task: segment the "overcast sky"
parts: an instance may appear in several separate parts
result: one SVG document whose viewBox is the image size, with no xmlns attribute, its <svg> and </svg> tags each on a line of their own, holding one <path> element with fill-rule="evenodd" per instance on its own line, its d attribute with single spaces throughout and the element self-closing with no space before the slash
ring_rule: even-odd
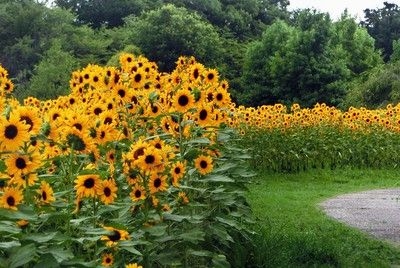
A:
<svg viewBox="0 0 400 268">
<path fill-rule="evenodd" d="M 395 3 L 400 6 L 400 0 L 290 0 L 290 5 L 287 9 L 291 10 L 299 8 L 314 8 L 320 11 L 325 12 L 329 12 L 332 19 L 336 21 L 347 7 L 348 11 L 352 16 L 356 16 L 358 21 L 364 19 L 364 15 L 363 10 L 369 8 L 371 9 L 382 8 L 384 7 L 383 2 Z"/>
</svg>

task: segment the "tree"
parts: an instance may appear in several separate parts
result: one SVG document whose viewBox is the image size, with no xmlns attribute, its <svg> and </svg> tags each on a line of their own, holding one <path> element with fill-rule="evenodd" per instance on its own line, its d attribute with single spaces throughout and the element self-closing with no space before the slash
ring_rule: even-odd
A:
<svg viewBox="0 0 400 268">
<path fill-rule="evenodd" d="M 267 29 L 259 41 L 255 41 L 249 45 L 245 58 L 243 81 L 248 86 L 246 91 L 242 93 L 242 99 L 245 104 L 254 106 L 279 102 L 288 103 L 297 102 L 304 106 L 309 106 L 319 102 L 324 102 L 331 105 L 336 105 L 340 103 L 346 92 L 345 83 L 350 77 L 350 73 L 346 65 L 346 53 L 340 46 L 333 46 L 330 40 L 333 33 L 331 20 L 326 14 L 318 14 L 305 9 L 299 16 L 293 27 L 282 21 L 276 22 Z"/>
<path fill-rule="evenodd" d="M 361 25 L 366 28 L 368 32 L 376 41 L 376 48 L 382 49 L 384 61 L 386 62 L 389 61 L 391 55 L 393 50 L 392 46 L 392 42 L 400 38 L 400 11 L 399 6 L 393 3 L 384 2 L 384 7 L 376 9 L 365 9 L 364 12 L 365 16 L 365 20 L 361 21 Z"/>
<path fill-rule="evenodd" d="M 166 5 L 158 9 L 147 12 L 138 18 L 131 17 L 126 20 L 125 29 L 130 41 L 141 49 L 145 56 L 151 60 L 156 62 L 161 70 L 166 71 L 170 71 L 175 68 L 175 63 L 179 56 L 183 55 L 188 56 L 194 56 L 201 62 L 207 65 L 216 67 L 221 61 L 222 42 L 219 35 L 214 27 L 196 14 L 184 8 L 178 8 L 172 5 Z"/>
<path fill-rule="evenodd" d="M 55 4 L 59 7 L 70 10 L 77 15 L 78 21 L 81 24 L 88 24 L 94 28 L 99 28 L 103 25 L 107 27 L 115 27 L 122 26 L 124 22 L 122 18 L 132 15 L 139 16 L 144 11 L 152 9 L 161 4 L 160 1 L 154 0 L 112 0 L 114 1 L 106 0 L 55 0 Z"/>
<path fill-rule="evenodd" d="M 383 63 L 380 53 L 375 47 L 375 40 L 370 36 L 365 28 L 361 27 L 355 22 L 354 18 L 349 17 L 347 13 L 344 13 L 339 21 L 333 23 L 333 28 L 334 34 L 332 37 L 332 41 L 334 45 L 342 47 L 347 55 L 347 67 L 351 72 L 353 77 L 357 76 Z"/>
<path fill-rule="evenodd" d="M 77 68 L 78 64 L 77 59 L 69 53 L 62 50 L 61 41 L 56 39 L 48 51 L 44 55 L 43 59 L 35 67 L 34 72 L 26 91 L 17 91 L 16 93 L 19 98 L 22 99 L 29 96 L 33 96 L 42 99 L 49 99 L 58 97 L 60 95 L 66 95 L 69 91 L 69 81 L 71 77 L 71 73 Z"/>
</svg>

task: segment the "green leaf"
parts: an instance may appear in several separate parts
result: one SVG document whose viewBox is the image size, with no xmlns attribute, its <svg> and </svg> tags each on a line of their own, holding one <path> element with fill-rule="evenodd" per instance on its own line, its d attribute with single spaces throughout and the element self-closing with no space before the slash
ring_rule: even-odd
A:
<svg viewBox="0 0 400 268">
<path fill-rule="evenodd" d="M 166 230 L 167 226 L 165 225 L 155 225 L 157 226 L 153 226 L 143 229 L 151 235 L 156 236 L 163 236 L 166 232 Z"/>
<path fill-rule="evenodd" d="M 138 256 L 142 256 L 142 253 L 140 252 L 136 249 L 134 247 L 135 244 L 131 241 L 120 241 L 118 245 L 119 245 L 119 249 L 120 248 L 134 254 Z"/>
<path fill-rule="evenodd" d="M 196 256 L 205 257 L 210 257 L 212 256 L 212 252 L 205 250 L 190 250 L 189 249 L 188 254 Z"/>
<path fill-rule="evenodd" d="M 191 231 L 178 235 L 178 237 L 186 241 L 189 241 L 193 243 L 196 243 L 200 241 L 204 241 L 204 238 L 205 234 L 202 230 L 198 229 L 192 229 Z"/>
<path fill-rule="evenodd" d="M 7 219 L 17 220 L 24 219 L 29 221 L 33 221 L 37 219 L 37 216 L 33 210 L 33 208 L 29 206 L 21 204 L 18 208 L 20 209 L 16 211 L 0 208 L 0 216 Z"/>
<path fill-rule="evenodd" d="M 53 232 L 51 233 L 40 233 L 30 234 L 24 237 L 24 240 L 28 240 L 33 241 L 39 243 L 44 243 L 49 241 L 53 239 L 57 233 L 58 232 Z"/>
<path fill-rule="evenodd" d="M 17 226 L 15 222 L 5 221 L 0 221 L 0 233 L 7 233 L 16 234 L 21 232 L 21 229 Z"/>
<path fill-rule="evenodd" d="M 28 245 L 21 247 L 17 248 L 16 250 L 11 253 L 9 260 L 9 267 L 11 268 L 15 268 L 20 267 L 28 263 L 36 257 L 36 248 L 34 244 L 28 244 Z"/>
<path fill-rule="evenodd" d="M 227 176 L 223 175 L 219 175 L 211 174 L 213 175 L 208 175 L 207 177 L 202 180 L 202 181 L 211 182 L 233 182 L 235 181 L 231 178 Z"/>
<path fill-rule="evenodd" d="M 0 160 L 0 173 L 4 173 L 6 171 L 7 167 L 4 161 L 2 160 Z"/>
<path fill-rule="evenodd" d="M 0 249 L 9 249 L 13 247 L 17 247 L 21 246 L 20 242 L 18 241 L 11 241 L 9 242 L 0 242 Z"/>
<path fill-rule="evenodd" d="M 56 259 L 58 263 L 60 263 L 67 260 L 73 259 L 74 257 L 73 253 L 68 249 L 63 249 L 58 247 L 54 247 L 50 249 L 49 249 L 48 253 L 49 253 Z"/>
<path fill-rule="evenodd" d="M 60 267 L 60 266 L 55 258 L 50 254 L 42 254 L 40 257 L 40 259 L 36 265 L 35 264 L 34 268 L 40 268 L 44 267 L 49 268 L 55 268 Z"/>
</svg>

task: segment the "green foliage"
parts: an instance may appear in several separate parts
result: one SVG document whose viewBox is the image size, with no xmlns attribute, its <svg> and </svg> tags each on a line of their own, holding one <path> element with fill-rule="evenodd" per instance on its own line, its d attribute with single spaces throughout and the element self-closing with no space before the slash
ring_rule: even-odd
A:
<svg viewBox="0 0 400 268">
<path fill-rule="evenodd" d="M 107 27 L 115 27 L 122 26 L 124 22 L 123 18 L 129 15 L 139 16 L 142 12 L 160 5 L 160 1 L 148 0 L 120 0 L 116 1 L 102 0 L 63 0 L 56 0 L 55 4 L 59 7 L 70 10 L 76 14 L 80 24 L 88 24 L 94 28 L 99 28 L 103 25 Z"/>
<path fill-rule="evenodd" d="M 379 241 L 360 231 L 333 220 L 322 212 L 319 207 L 319 203 L 326 199 L 341 194 L 371 189 L 398 187 L 398 169 L 333 169 L 315 170 L 293 174 L 282 173 L 272 174 L 261 170 L 259 175 L 250 186 L 250 190 L 247 196 L 254 214 L 258 219 L 257 223 L 260 229 L 254 237 L 256 244 L 254 267 L 391 267 L 400 264 L 400 253 L 399 248 L 382 241 Z"/>
<path fill-rule="evenodd" d="M 261 40 L 249 44 L 245 59 L 243 74 L 243 83 L 248 86 L 242 96 L 245 104 L 255 106 L 280 102 L 285 103 L 297 102 L 304 106 L 309 106 L 317 102 L 323 102 L 331 104 L 339 104 L 345 92 L 345 83 L 349 77 L 350 73 L 346 65 L 346 54 L 341 46 L 334 46 L 330 40 L 333 34 L 332 24 L 327 16 L 323 14 L 314 14 L 306 12 L 301 12 L 296 20 L 296 26 L 291 26 L 282 21 L 278 21 L 269 27 L 264 33 Z"/>
<path fill-rule="evenodd" d="M 400 11 L 399 6 L 394 3 L 383 2 L 384 7 L 375 9 L 365 9 L 364 12 L 365 16 L 365 20 L 361 22 L 361 25 L 366 28 L 369 34 L 375 39 L 375 43 L 377 48 L 382 49 L 383 54 L 383 58 L 386 63 L 390 58 L 393 51 L 392 42 L 400 38 L 400 34 L 397 29 L 400 27 Z"/>
<path fill-rule="evenodd" d="M 166 71 L 171 71 L 175 66 L 176 59 L 181 55 L 192 56 L 209 66 L 217 66 L 221 61 L 222 42 L 216 30 L 212 25 L 202 19 L 197 15 L 183 8 L 178 8 L 172 5 L 166 5 L 158 9 L 145 13 L 140 18 L 129 18 L 126 22 L 126 26 L 130 31 L 130 39 L 132 43 L 138 46 L 145 55 L 153 61 L 157 62 L 161 70 Z"/>
<path fill-rule="evenodd" d="M 16 96 L 21 99 L 31 96 L 41 99 L 50 99 L 55 98 L 61 95 L 65 95 L 69 93 L 68 83 L 70 79 L 70 73 L 77 68 L 78 64 L 77 60 L 69 53 L 62 50 L 62 46 L 60 41 L 54 40 L 53 44 L 48 51 L 44 54 L 44 57 L 35 68 L 34 73 L 30 81 L 29 86 L 25 92 L 21 92 L 21 90 L 15 92 Z"/>
<path fill-rule="evenodd" d="M 400 100 L 400 61 L 378 66 L 365 74 L 354 83 L 352 85 L 346 98 L 345 105 L 348 106 L 352 105 L 355 106 L 365 106 L 369 108 L 373 108 L 382 107 L 389 103 L 398 103 Z"/>
<path fill-rule="evenodd" d="M 368 132 L 355 131 L 350 129 L 344 130 L 336 127 L 328 126 L 299 127 L 284 131 L 280 129 L 272 130 L 253 130 L 246 133 L 246 138 L 241 141 L 243 146 L 251 148 L 252 161 L 252 167 L 259 170 L 267 170 L 275 172 L 296 172 L 313 169 L 322 169 L 326 168 L 331 169 L 349 167 L 364 168 L 368 167 L 381 168 L 392 168 L 397 167 L 400 160 L 396 153 L 399 149 L 400 139 L 397 134 L 390 131 L 384 130 L 372 129 Z"/>
</svg>

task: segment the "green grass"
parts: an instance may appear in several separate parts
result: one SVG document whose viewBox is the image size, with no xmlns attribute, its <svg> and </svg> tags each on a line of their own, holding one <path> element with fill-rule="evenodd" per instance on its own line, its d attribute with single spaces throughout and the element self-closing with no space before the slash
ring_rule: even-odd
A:
<svg viewBox="0 0 400 268">
<path fill-rule="evenodd" d="M 400 187 L 399 170 L 371 170 L 365 169 L 359 170 L 343 169 L 341 170 L 313 170 L 297 174 L 260 174 L 249 187 L 248 200 L 251 205 L 260 227 L 255 238 L 256 248 L 253 262 L 255 267 L 389 267 L 400 263 L 400 248 L 385 242 L 377 240 L 353 228 L 347 226 L 329 218 L 318 208 L 318 204 L 324 200 L 340 194 L 371 189 Z"/>
</svg>

